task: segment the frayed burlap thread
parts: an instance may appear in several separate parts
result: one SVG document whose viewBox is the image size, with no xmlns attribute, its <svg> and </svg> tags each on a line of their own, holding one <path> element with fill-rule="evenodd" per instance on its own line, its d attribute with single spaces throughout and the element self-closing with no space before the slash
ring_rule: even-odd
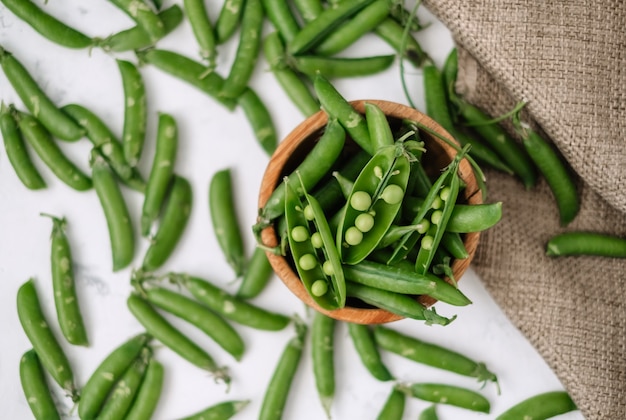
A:
<svg viewBox="0 0 626 420">
<path fill-rule="evenodd" d="M 551 236 L 566 231 L 580 230 L 609 233 L 626 237 L 626 93 L 626 9 L 622 2 L 508 1 L 461 2 L 449 0 L 427 0 L 425 5 L 449 27 L 459 48 L 459 78 L 456 88 L 466 99 L 495 116 L 510 110 L 520 100 L 528 100 L 526 117 L 531 125 L 557 146 L 575 172 L 581 199 L 581 211 L 570 225 L 561 228 L 554 199 L 543 178 L 536 187 L 527 191 L 517 179 L 494 171 L 487 171 L 488 201 L 502 201 L 504 214 L 501 223 L 482 235 L 473 265 L 493 297 L 554 370 L 587 419 L 626 419 L 626 260 L 597 257 L 572 257 L 550 258 L 545 255 L 545 244 Z"/>
</svg>

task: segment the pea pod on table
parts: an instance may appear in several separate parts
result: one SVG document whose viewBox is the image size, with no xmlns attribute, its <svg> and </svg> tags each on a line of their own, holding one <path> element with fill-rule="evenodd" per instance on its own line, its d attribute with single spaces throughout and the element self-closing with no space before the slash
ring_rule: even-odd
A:
<svg viewBox="0 0 626 420">
<path fill-rule="evenodd" d="M 231 400 L 215 404 L 191 415 L 185 417 L 179 420 L 204 420 L 208 419 L 223 420 L 229 419 L 244 409 L 250 402 L 249 400 Z"/>
<path fill-rule="evenodd" d="M 164 369 L 162 364 L 152 356 L 150 359 L 140 386 L 129 410 L 126 414 L 125 420 L 150 420 L 152 417 L 158 403 L 162 391 L 164 376 Z"/>
<path fill-rule="evenodd" d="M 335 353 L 334 336 L 337 323 L 335 319 L 316 311 L 314 315 L 311 329 L 312 357 L 313 369 L 316 387 L 320 400 L 329 419 L 335 392 L 335 365 L 334 361 Z"/>
<path fill-rule="evenodd" d="M 367 76 L 382 72 L 390 67 L 393 63 L 395 59 L 395 55 L 381 55 L 362 57 L 324 57 L 313 55 L 304 55 L 292 57 L 292 66 L 298 71 L 310 77 L 315 77 L 318 73 L 329 79 L 338 78 L 346 78 Z"/>
<path fill-rule="evenodd" d="M 183 3 L 185 11 L 199 47 L 199 54 L 203 61 L 208 63 L 209 68 L 214 68 L 216 64 L 217 49 L 216 48 L 217 41 L 215 32 L 208 15 L 204 2 L 201 0 L 184 0 Z"/>
<path fill-rule="evenodd" d="M 546 255 L 553 257 L 581 255 L 607 257 L 612 258 L 626 258 L 626 238 L 610 234 L 584 231 L 572 231 L 561 233 L 551 237 L 546 246 Z"/>
<path fill-rule="evenodd" d="M 151 42 L 154 43 L 163 37 L 165 30 L 164 24 L 160 18 L 144 0 L 109 0 L 116 6 L 123 11 L 141 27 L 148 35 Z"/>
<path fill-rule="evenodd" d="M 409 391 L 412 396 L 416 398 L 436 403 L 451 405 L 483 413 L 489 413 L 491 408 L 489 400 L 481 394 L 475 391 L 461 387 L 444 384 L 434 383 L 416 383 L 409 386 Z"/>
<path fill-rule="evenodd" d="M 377 379 L 381 381 L 388 381 L 394 378 L 384 363 L 379 352 L 372 333 L 369 327 L 370 326 L 348 322 L 348 330 L 352 341 L 361 361 L 368 371 Z"/>
<path fill-rule="evenodd" d="M 393 386 L 383 406 L 377 416 L 377 420 L 402 420 L 404 414 L 406 402 L 406 392 L 398 386 Z"/>
<path fill-rule="evenodd" d="M 300 26 L 292 12 L 287 2 L 280 0 L 263 0 L 263 4 L 266 15 L 276 30 L 280 33 L 281 37 L 285 43 L 289 43 L 298 33 L 300 30 Z"/>
<path fill-rule="evenodd" d="M 215 24 L 215 31 L 216 41 L 221 44 L 227 41 L 235 32 L 239 26 L 241 21 L 241 17 L 245 0 L 226 0 L 223 4 Z"/>
<path fill-rule="evenodd" d="M 35 350 L 31 349 L 24 353 L 20 361 L 20 381 L 28 404 L 36 420 L 60 420 L 61 418 L 53 399 L 46 380 L 45 374 L 38 356 Z"/>
<path fill-rule="evenodd" d="M 135 64 L 126 60 L 117 60 L 118 67 L 121 77 L 124 94 L 124 117 L 122 137 L 122 141 L 125 160 L 131 167 L 135 167 L 139 160 L 144 146 L 147 117 L 147 103 L 145 93 L 145 86 L 141 75 Z"/>
<path fill-rule="evenodd" d="M 497 417 L 496 420 L 511 420 L 524 419 L 543 420 L 558 416 L 578 409 L 571 397 L 566 391 L 551 391 L 534 395 L 522 401 L 506 410 Z"/>
<path fill-rule="evenodd" d="M 266 105 L 254 90 L 250 87 L 246 87 L 236 100 L 238 105 L 242 108 L 247 119 L 253 131 L 253 133 L 258 143 L 265 152 L 270 156 L 275 151 L 278 141 L 276 130 L 270 113 Z"/>
<path fill-rule="evenodd" d="M 338 251 L 327 220 L 321 208 L 315 198 L 303 191 L 305 201 L 300 200 L 299 195 L 287 180 L 285 194 L 285 211 L 288 233 L 289 248 L 300 278 L 305 288 L 313 300 L 321 307 L 329 310 L 341 308 L 345 305 L 346 294 L 345 289 L 345 281 Z"/>
</svg>

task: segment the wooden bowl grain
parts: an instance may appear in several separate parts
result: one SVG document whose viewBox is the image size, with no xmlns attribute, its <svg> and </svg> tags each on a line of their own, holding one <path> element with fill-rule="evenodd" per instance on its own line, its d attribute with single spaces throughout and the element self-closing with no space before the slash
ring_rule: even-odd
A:
<svg viewBox="0 0 626 420">
<path fill-rule="evenodd" d="M 281 142 L 270 159 L 262 180 L 258 202 L 259 208 L 263 207 L 276 187 L 285 176 L 292 172 L 312 148 L 320 136 L 328 120 L 327 115 L 324 111 L 320 111 L 302 122 Z M 283 256 L 268 252 L 267 256 L 275 272 L 282 281 L 299 299 L 312 308 L 338 320 L 362 324 L 379 324 L 398 320 L 402 317 L 382 309 L 369 307 L 361 302 L 353 302 L 349 300 L 344 308 L 330 311 L 319 307 L 308 294 L 287 256 Z M 362 115 L 365 111 L 365 102 L 374 103 L 385 113 L 390 121 L 406 119 L 413 120 L 452 141 L 456 142 L 442 127 L 429 117 L 413 108 L 397 103 L 379 100 L 357 100 L 350 103 Z M 435 136 L 422 131 L 420 135 L 427 149 L 422 158 L 422 162 L 428 173 L 435 174 L 451 162 L 456 154 L 454 148 Z M 460 163 L 459 174 L 465 185 L 459 197 L 460 201 L 470 204 L 482 204 L 482 195 L 469 162 L 464 158 Z M 476 232 L 463 235 L 464 244 L 469 254 L 468 258 L 454 260 L 452 266 L 455 279 L 459 281 L 471 263 L 477 247 L 480 234 Z M 261 232 L 261 241 L 265 246 L 274 247 L 280 243 L 274 226 L 269 226 Z M 356 145 L 348 138 L 344 150 L 344 158 L 356 150 Z M 415 296 L 418 301 L 428 307 L 437 301 L 428 296 Z"/>
</svg>

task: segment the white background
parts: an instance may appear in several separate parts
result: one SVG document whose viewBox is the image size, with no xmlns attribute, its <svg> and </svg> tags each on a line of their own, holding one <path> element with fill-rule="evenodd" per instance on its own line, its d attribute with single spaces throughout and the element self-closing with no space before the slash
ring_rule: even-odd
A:
<svg viewBox="0 0 626 420">
<path fill-rule="evenodd" d="M 102 359 L 115 347 L 143 329 L 126 308 L 131 268 L 112 274 L 108 232 L 102 211 L 94 190 L 79 193 L 62 184 L 35 158 L 49 187 L 43 191 L 31 192 L 20 184 L 3 151 L 0 160 L 0 392 L 4 419 L 27 419 L 32 417 L 19 384 L 18 365 L 21 354 L 31 347 L 18 321 L 15 305 L 17 288 L 30 277 L 34 277 L 44 310 L 59 338 L 52 297 L 49 258 L 50 220 L 39 216 L 40 211 L 66 217 L 75 265 L 77 288 L 89 335 L 89 348 L 73 347 L 60 340 L 73 365 L 77 384 L 81 387 Z M 155 68 L 142 68 L 149 106 L 148 133 L 140 168 L 146 177 L 153 157 L 157 112 L 171 113 L 179 124 L 179 148 L 175 171 L 191 181 L 195 200 L 189 224 L 179 246 L 162 271 L 180 271 L 204 277 L 233 292 L 238 286 L 218 247 L 209 217 L 207 195 L 209 179 L 218 169 L 232 168 L 238 214 L 245 233 L 248 253 L 255 247 L 249 228 L 255 220 L 259 183 L 269 159 L 258 145 L 241 110 L 228 111 L 208 97 Z M 443 405 L 437 409 L 441 419 L 488 419 L 530 395 L 563 388 L 558 379 L 492 300 L 471 268 L 459 285 L 474 302 L 463 309 L 437 304 L 438 311 L 445 316 L 458 315 L 458 319 L 447 327 L 428 327 L 416 321 L 402 320 L 389 327 L 449 347 L 485 363 L 499 376 L 502 392 L 499 396 L 492 384 L 481 391 L 492 403 L 492 414 L 486 415 Z M 99 50 L 68 50 L 46 40 L 0 5 L 0 44 L 22 62 L 53 101 L 60 105 L 78 103 L 89 108 L 104 120 L 119 137 L 123 120 L 123 92 L 115 58 L 135 59 L 133 54 L 108 55 Z M 283 348 L 294 332 L 291 326 L 280 332 L 262 332 L 236 325 L 246 342 L 247 352 L 239 363 L 201 334 L 185 324 L 171 320 L 230 369 L 234 380 L 230 391 L 167 349 L 156 345 L 155 357 L 165 365 L 166 380 L 155 418 L 170 419 L 187 415 L 215 403 L 231 399 L 249 399 L 252 403 L 234 418 L 256 419 L 269 378 Z M 375 419 L 393 384 L 379 382 L 368 374 L 358 359 L 344 325 L 339 325 L 336 336 L 336 398 L 331 411 L 334 419 Z M 53 0 L 45 7 L 48 12 L 87 34 L 102 37 L 133 25 L 131 20 L 108 2 Z M 259 62 L 250 84 L 269 106 L 280 139 L 303 119 L 273 78 L 265 62 Z M 336 81 L 336 86 L 347 99 L 383 99 L 406 103 L 397 62 L 390 70 L 373 77 Z M 290 393 L 284 419 L 321 419 L 325 416 L 316 394 L 308 345 Z M 443 382 L 479 390 L 475 380 L 416 364 L 385 352 L 384 361 L 400 381 Z M 440 66 L 453 45 L 448 31 L 423 8 L 418 15 L 431 26 L 417 35 L 425 49 Z M 303 305 L 274 277 L 266 290 L 253 303 L 286 314 L 298 313 L 311 320 Z M 196 44 L 187 20 L 159 44 L 160 48 L 173 50 L 197 59 Z M 133 267 L 138 267 L 148 244 L 137 231 L 143 196 L 133 191 L 123 189 L 139 238 Z M 60 144 L 64 152 L 87 172 L 88 140 Z M 345 54 L 357 56 L 391 52 L 379 39 L 369 36 Z M 410 93 L 418 108 L 423 104 L 420 71 L 405 65 Z M 236 49 L 236 38 L 220 48 L 218 72 L 226 76 Z M 23 109 L 20 100 L 0 72 L 0 99 Z M 431 404 L 408 399 L 404 418 L 413 418 Z M 73 418 L 69 400 L 53 385 L 62 412 L 69 418 Z M 206 2 L 213 21 L 218 14 L 222 2 Z M 581 413 L 575 412 L 561 418 L 578 419 Z"/>
</svg>

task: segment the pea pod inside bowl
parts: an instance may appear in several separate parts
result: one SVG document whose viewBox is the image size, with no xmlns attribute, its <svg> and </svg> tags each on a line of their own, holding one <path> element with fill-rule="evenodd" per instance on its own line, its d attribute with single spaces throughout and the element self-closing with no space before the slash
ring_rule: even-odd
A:
<svg viewBox="0 0 626 420">
<path fill-rule="evenodd" d="M 256 227 L 259 232 L 259 245 L 264 247 L 274 270 L 288 288 L 307 305 L 338 320 L 366 324 L 384 323 L 408 317 L 445 325 L 452 320 L 436 313 L 431 306 L 440 300 L 460 307 L 471 302 L 456 285 L 468 267 L 476 250 L 480 232 L 463 232 L 462 223 L 483 207 L 482 195 L 466 153 L 450 135 L 429 117 L 408 106 L 380 100 L 358 100 L 350 103 L 355 112 L 351 121 L 370 132 L 371 147 L 364 151 L 362 138 L 355 142 L 353 128 L 344 121 L 339 122 L 322 110 L 302 122 L 283 140 L 271 158 L 262 180 L 259 198 L 259 218 Z M 448 224 L 456 228 L 451 231 L 445 229 Z"/>
</svg>

